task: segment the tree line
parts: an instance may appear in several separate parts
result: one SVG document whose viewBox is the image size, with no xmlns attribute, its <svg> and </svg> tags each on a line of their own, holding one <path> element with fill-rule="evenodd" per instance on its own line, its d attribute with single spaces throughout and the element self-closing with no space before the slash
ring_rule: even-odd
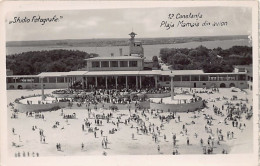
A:
<svg viewBox="0 0 260 166">
<path fill-rule="evenodd" d="M 55 50 L 33 51 L 25 52 L 17 54 L 6 56 L 6 68 L 9 69 L 13 70 L 14 75 L 34 75 L 38 74 L 42 72 L 64 72 L 78 70 L 81 68 L 86 67 L 86 63 L 85 59 L 98 56 L 97 54 L 89 54 L 85 52 L 76 50 L 68 50 L 58 49 L 60 50 Z"/>
<path fill-rule="evenodd" d="M 233 72 L 233 65 L 247 65 L 252 64 L 252 47 L 244 46 L 234 46 L 228 49 L 223 49 L 219 47 L 214 49 L 209 49 L 203 46 L 200 46 L 194 49 L 182 48 L 162 48 L 160 51 L 160 57 L 163 63 L 169 64 L 171 70 L 193 70 L 197 69 L 202 70 L 207 73 L 228 72 Z"/>
</svg>

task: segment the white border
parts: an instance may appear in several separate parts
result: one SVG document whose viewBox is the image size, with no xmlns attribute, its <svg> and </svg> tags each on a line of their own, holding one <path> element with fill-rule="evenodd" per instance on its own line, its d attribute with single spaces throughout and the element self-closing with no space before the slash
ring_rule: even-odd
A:
<svg viewBox="0 0 260 166">
<path fill-rule="evenodd" d="M 1 57 L 0 66 L 2 67 L 0 71 L 0 85 L 1 125 L 1 161 L 0 165 L 6 166 L 15 165 L 39 165 L 37 166 L 46 165 L 104 165 L 108 166 L 113 165 L 132 165 L 143 165 L 141 166 L 150 165 L 196 165 L 200 166 L 202 165 L 209 166 L 217 165 L 226 166 L 237 165 L 235 166 L 257 165 L 258 161 L 258 94 L 258 23 L 258 5 L 257 1 L 238 1 L 234 2 L 230 1 L 218 1 L 204 2 L 186 1 L 182 2 L 164 1 L 157 2 L 153 1 L 132 2 L 128 1 L 93 1 L 85 2 L 79 1 L 75 2 L 65 1 L 48 2 L 44 1 L 36 1 L 38 2 L 28 1 L 24 2 L 18 1 L 13 2 L 8 1 L 0 3 L 0 34 L 1 38 L 0 43 Z M 99 156 L 73 157 L 51 157 L 29 158 L 9 158 L 6 152 L 7 150 L 7 135 L 6 130 L 7 126 L 6 101 L 6 79 L 5 38 L 5 16 L 7 12 L 22 11 L 51 10 L 79 10 L 84 9 L 131 8 L 141 8 L 164 7 L 195 7 L 195 6 L 199 7 L 204 6 L 221 6 L 252 7 L 252 21 L 253 55 L 254 59 L 253 64 L 253 93 L 254 101 L 253 99 L 254 115 L 253 117 L 254 121 L 254 154 L 226 155 L 184 155 L 176 156 L 168 155 L 160 156 L 156 155 L 148 156 L 144 155 L 138 156 Z"/>
</svg>

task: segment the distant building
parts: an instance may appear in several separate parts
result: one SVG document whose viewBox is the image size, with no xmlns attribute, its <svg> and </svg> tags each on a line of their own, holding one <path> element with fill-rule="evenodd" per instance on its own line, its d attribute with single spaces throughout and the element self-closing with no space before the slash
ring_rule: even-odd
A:
<svg viewBox="0 0 260 166">
<path fill-rule="evenodd" d="M 253 89 L 253 78 L 252 65 L 238 65 L 234 66 L 234 72 L 244 72 L 248 73 L 246 74 L 247 80 L 247 88 L 251 90 Z"/>
</svg>

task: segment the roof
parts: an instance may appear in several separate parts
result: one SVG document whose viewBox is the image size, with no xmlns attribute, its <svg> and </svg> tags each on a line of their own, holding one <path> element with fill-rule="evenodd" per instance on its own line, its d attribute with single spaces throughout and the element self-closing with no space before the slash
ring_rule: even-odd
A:
<svg viewBox="0 0 260 166">
<path fill-rule="evenodd" d="M 136 33 L 132 32 L 128 35 L 138 35 Z"/>
<path fill-rule="evenodd" d="M 22 78 L 26 78 L 30 77 L 28 78 L 33 77 L 39 77 L 36 75 L 12 75 L 8 76 L 5 77 L 9 78 L 15 78 L 13 77 Z"/>
<path fill-rule="evenodd" d="M 60 72 L 44 72 L 37 75 L 17 75 L 5 76 L 8 78 L 13 78 L 18 77 L 16 78 L 27 77 L 53 77 L 72 76 L 115 76 L 113 75 L 120 76 L 136 76 L 141 75 L 145 76 L 158 75 L 164 75 L 173 77 L 177 75 L 233 75 L 246 74 L 250 75 L 251 74 L 246 72 L 232 73 L 205 73 L 201 70 L 175 70 L 169 71 L 171 70 L 166 71 L 158 70 L 142 70 L 140 71 L 80 71 Z"/>
<path fill-rule="evenodd" d="M 145 64 L 146 63 L 150 62 L 148 63 L 153 63 L 153 60 L 149 59 L 144 59 Z"/>
<path fill-rule="evenodd" d="M 69 76 L 75 76 L 76 75 L 81 76 L 88 72 L 89 71 L 71 71 L 66 74 Z"/>
<path fill-rule="evenodd" d="M 85 60 L 93 61 L 96 60 L 112 60 L 110 61 L 115 60 L 129 60 L 127 59 L 131 60 L 135 60 L 144 59 L 140 57 L 130 56 L 108 56 L 110 57 L 106 56 L 108 57 L 98 57 L 86 59 Z"/>
<path fill-rule="evenodd" d="M 234 65 L 234 68 L 252 68 L 252 64 L 248 65 Z"/>
<path fill-rule="evenodd" d="M 161 74 L 161 70 L 141 70 L 143 71 L 139 71 L 139 75 L 160 75 Z"/>
<path fill-rule="evenodd" d="M 112 76 L 117 75 L 117 76 L 121 75 L 119 76 L 132 75 L 138 75 L 139 71 L 90 71 L 86 73 L 83 75 L 90 76 Z"/>
<path fill-rule="evenodd" d="M 36 76 L 41 77 L 55 77 L 64 76 L 68 76 L 66 75 L 70 72 L 43 72 L 39 74 Z"/>
<path fill-rule="evenodd" d="M 174 70 L 170 71 L 167 71 L 167 72 L 170 76 L 179 75 L 197 75 L 204 74 L 203 70 Z"/>
</svg>

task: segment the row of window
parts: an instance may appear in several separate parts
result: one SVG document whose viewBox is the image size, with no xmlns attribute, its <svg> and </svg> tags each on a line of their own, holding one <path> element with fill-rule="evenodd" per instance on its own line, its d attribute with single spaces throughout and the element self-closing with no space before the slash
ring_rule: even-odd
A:
<svg viewBox="0 0 260 166">
<path fill-rule="evenodd" d="M 183 76 L 178 75 L 173 77 L 173 81 L 233 81 L 235 80 L 242 81 L 246 80 L 246 76 L 244 75 L 238 75 L 237 79 L 236 76 L 209 76 L 205 75 L 197 76 L 191 76 L 187 75 Z M 170 77 L 168 76 L 160 76 L 159 79 L 161 81 L 170 81 Z"/>
<path fill-rule="evenodd" d="M 137 67 L 137 61 L 93 61 L 92 64 L 92 68 L 98 68 L 102 67 L 100 68 L 111 67 Z M 110 62 L 110 66 L 109 64 Z M 128 64 L 129 62 L 129 66 Z"/>
<path fill-rule="evenodd" d="M 241 81 L 245 81 L 247 77 L 244 75 L 237 75 L 237 79 L 236 76 L 218 76 L 220 77 L 212 76 L 203 75 L 199 76 L 191 76 L 187 75 L 183 76 L 177 75 L 173 77 L 173 81 L 232 81 L 236 80 Z M 38 77 L 30 78 L 9 78 L 11 77 L 7 78 L 7 83 L 40 83 L 40 81 Z M 56 83 L 56 77 L 50 77 L 46 78 L 46 76 L 43 80 L 44 83 L 48 83 L 46 82 L 52 83 Z M 170 81 L 170 77 L 168 76 L 159 76 L 159 80 L 162 81 Z M 62 83 L 67 82 L 65 77 L 57 77 L 57 83 Z M 250 77 L 247 79 L 252 81 L 253 79 L 254 78 Z M 128 61 L 123 61 L 126 62 Z"/>
<path fill-rule="evenodd" d="M 40 79 L 37 77 L 33 77 L 35 78 L 16 78 L 18 79 L 11 78 L 7 78 L 7 83 L 40 83 Z M 46 83 L 56 83 L 56 77 L 50 77 L 46 78 L 47 77 L 43 78 L 43 82 Z M 66 82 L 66 78 L 64 77 L 57 77 L 57 83 L 62 83 Z M 49 82 L 48 80 L 49 78 Z"/>
</svg>

